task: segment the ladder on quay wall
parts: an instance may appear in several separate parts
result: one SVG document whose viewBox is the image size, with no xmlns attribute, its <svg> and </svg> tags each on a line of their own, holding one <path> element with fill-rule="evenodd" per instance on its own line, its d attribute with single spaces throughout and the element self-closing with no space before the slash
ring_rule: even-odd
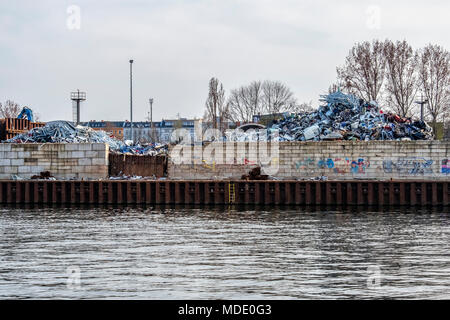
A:
<svg viewBox="0 0 450 320">
<path fill-rule="evenodd" d="M 235 203 L 235 184 L 232 182 L 231 182 L 228 184 L 229 188 L 229 203 Z"/>
</svg>

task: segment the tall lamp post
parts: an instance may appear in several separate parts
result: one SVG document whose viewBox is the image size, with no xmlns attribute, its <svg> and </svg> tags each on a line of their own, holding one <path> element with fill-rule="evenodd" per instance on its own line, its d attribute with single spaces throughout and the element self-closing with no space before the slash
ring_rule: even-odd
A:
<svg viewBox="0 0 450 320">
<path fill-rule="evenodd" d="M 152 122 L 152 110 L 153 100 L 154 102 L 153 98 L 151 98 L 149 99 L 150 107 L 150 115 L 151 129 L 150 127 L 151 131 L 151 138 L 153 143 L 155 142 L 154 139 L 153 120 Z"/>
<path fill-rule="evenodd" d="M 133 60 L 129 60 L 130 66 L 130 115 L 131 135 L 131 139 L 133 142 L 134 144 L 134 137 L 133 124 L 133 120 L 132 99 L 132 68 Z"/>
</svg>

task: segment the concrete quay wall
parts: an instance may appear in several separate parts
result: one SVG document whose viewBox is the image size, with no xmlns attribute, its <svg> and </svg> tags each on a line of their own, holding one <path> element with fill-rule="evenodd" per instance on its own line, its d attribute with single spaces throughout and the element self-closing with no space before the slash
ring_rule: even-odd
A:
<svg viewBox="0 0 450 320">
<path fill-rule="evenodd" d="M 238 179 L 254 167 L 261 166 L 264 173 L 283 180 L 293 179 L 298 180 L 315 178 L 324 176 L 331 180 L 450 180 L 450 141 L 361 141 L 355 142 L 349 141 L 329 142 L 283 142 L 275 143 L 253 142 L 240 142 L 214 143 L 204 146 L 171 146 L 168 167 L 168 176 L 172 179 Z"/>
<path fill-rule="evenodd" d="M 0 143 L 0 179 L 10 179 L 16 176 L 23 178 L 30 178 L 35 175 L 39 175 L 42 171 L 49 171 L 56 179 L 103 179 L 108 177 L 108 162 L 109 146 L 103 143 L 48 143 L 40 144 L 32 143 L 18 144 Z"/>
</svg>

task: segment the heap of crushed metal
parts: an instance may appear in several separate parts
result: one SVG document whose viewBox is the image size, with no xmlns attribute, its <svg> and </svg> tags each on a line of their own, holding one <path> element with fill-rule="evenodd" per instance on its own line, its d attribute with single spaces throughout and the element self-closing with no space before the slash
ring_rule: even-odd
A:
<svg viewBox="0 0 450 320">
<path fill-rule="evenodd" d="M 166 153 L 168 149 L 167 145 L 154 143 L 155 144 L 141 145 L 130 145 L 111 136 L 106 131 L 97 131 L 87 127 L 79 126 L 75 127 L 69 121 L 53 121 L 48 123 L 43 127 L 34 128 L 26 133 L 20 134 L 11 139 L 4 141 L 7 143 L 104 143 L 108 144 L 111 151 L 116 153 L 127 154 L 155 155 L 159 154 Z"/>
<path fill-rule="evenodd" d="M 320 101 L 325 102 L 317 111 L 292 115 L 286 114 L 283 119 L 273 121 L 268 127 L 267 132 L 246 132 L 234 136 L 229 140 L 240 141 L 255 141 L 262 140 L 283 141 L 311 141 L 334 140 L 399 140 L 403 141 L 416 140 L 434 140 L 432 129 L 426 122 L 403 117 L 390 113 L 384 113 L 375 101 L 367 102 L 352 95 L 338 91 L 321 97 Z"/>
</svg>

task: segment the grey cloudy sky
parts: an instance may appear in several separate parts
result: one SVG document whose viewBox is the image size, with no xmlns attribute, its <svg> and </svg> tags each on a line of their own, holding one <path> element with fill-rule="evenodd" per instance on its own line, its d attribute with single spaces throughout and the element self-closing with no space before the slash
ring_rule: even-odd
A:
<svg viewBox="0 0 450 320">
<path fill-rule="evenodd" d="M 128 1 L 56 0 L 0 0 L 0 101 L 11 99 L 23 105 L 28 105 L 46 121 L 60 119 L 72 120 L 69 92 L 78 88 L 87 92 L 88 99 L 82 108 L 82 120 L 121 120 L 129 118 L 129 59 L 134 58 L 134 120 L 144 120 L 149 109 L 148 98 L 154 97 L 154 119 L 174 117 L 178 112 L 183 117 L 202 116 L 209 78 L 216 76 L 224 85 L 226 91 L 255 80 L 280 80 L 290 87 L 300 102 L 311 101 L 317 106 L 319 97 L 336 78 L 335 66 L 342 64 L 348 51 L 355 42 L 375 39 L 408 40 L 416 49 L 432 42 L 450 48 L 449 23 L 450 1 L 348 1 L 230 0 L 212 1 L 190 0 Z M 66 11 L 73 4 L 81 9 L 80 29 L 70 29 L 67 24 L 68 19 L 74 17 Z"/>
</svg>

